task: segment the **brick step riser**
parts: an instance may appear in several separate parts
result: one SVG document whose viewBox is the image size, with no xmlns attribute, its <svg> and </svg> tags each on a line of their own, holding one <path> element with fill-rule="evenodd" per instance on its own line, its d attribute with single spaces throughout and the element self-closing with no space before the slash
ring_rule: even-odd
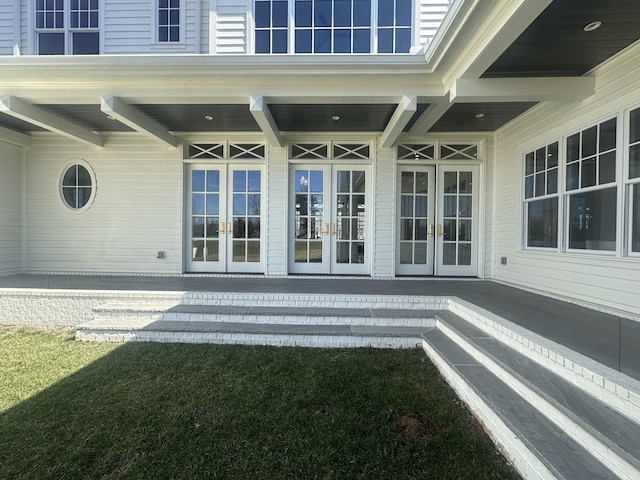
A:
<svg viewBox="0 0 640 480">
<path fill-rule="evenodd" d="M 76 330 L 76 340 L 122 343 L 127 342 L 191 343 L 228 344 L 272 346 L 288 346 L 330 348 L 375 348 L 396 349 L 417 348 L 421 343 L 421 339 L 417 337 L 392 338 L 388 337 L 348 335 L 290 335 L 210 332 L 187 332 L 107 330 Z"/>
<path fill-rule="evenodd" d="M 248 323 L 270 325 L 288 324 L 295 325 L 348 325 L 406 327 L 432 327 L 436 325 L 435 317 L 414 318 L 361 317 L 337 316 L 309 316 L 289 315 L 221 314 L 209 314 L 170 312 L 155 313 L 145 312 L 100 311 L 93 320 L 110 319 L 129 320 L 133 323 L 142 320 L 150 322 L 161 320 L 166 321 L 239 323 Z"/>
<path fill-rule="evenodd" d="M 444 323 L 438 322 L 437 328 L 444 333 L 480 363 L 490 369 L 490 371 L 506 384 L 543 415 L 565 431 L 572 432 L 572 437 L 603 464 L 622 478 L 629 479 L 640 479 L 640 471 L 636 462 L 623 453 L 619 452 L 598 436 L 582 425 L 580 421 L 570 417 L 564 409 L 559 409 L 538 392 L 521 381 L 507 369 L 489 357 Z"/>
</svg>

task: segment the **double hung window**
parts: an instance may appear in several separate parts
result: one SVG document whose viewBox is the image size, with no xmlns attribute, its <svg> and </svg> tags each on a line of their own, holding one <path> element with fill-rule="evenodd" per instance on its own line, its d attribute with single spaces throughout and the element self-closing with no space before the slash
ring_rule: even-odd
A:
<svg viewBox="0 0 640 480">
<path fill-rule="evenodd" d="M 525 225 L 526 247 L 558 248 L 558 211 L 559 207 L 558 190 L 558 141 L 546 146 L 525 154 Z"/>
<path fill-rule="evenodd" d="M 566 186 L 568 205 L 568 249 L 616 251 L 617 192 L 616 179 L 616 117 L 607 121 L 574 134 L 567 138 L 566 151 Z"/>
<path fill-rule="evenodd" d="M 354 53 L 408 53 L 411 47 L 412 39 L 413 9 L 412 0 L 255 0 L 254 20 L 255 24 L 255 53 L 297 53 L 301 54 Z"/>
<path fill-rule="evenodd" d="M 98 0 L 35 0 L 35 25 L 37 54 L 42 55 L 56 55 L 73 54 L 77 55 L 90 54 L 98 54 L 100 49 L 99 16 Z"/>
</svg>

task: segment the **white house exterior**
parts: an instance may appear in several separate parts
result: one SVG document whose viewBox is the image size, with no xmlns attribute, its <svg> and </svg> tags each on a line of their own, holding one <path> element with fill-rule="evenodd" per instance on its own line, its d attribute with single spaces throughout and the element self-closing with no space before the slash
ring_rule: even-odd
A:
<svg viewBox="0 0 640 480">
<path fill-rule="evenodd" d="M 486 278 L 640 318 L 640 45 L 629 31 L 640 32 L 640 11 L 630 2 L 585 3 L 579 8 L 575 37 L 626 32 L 616 51 L 576 74 L 553 70 L 498 72 L 496 65 L 548 16 L 561 17 L 548 9 L 576 7 L 559 0 L 453 0 L 129 0 L 16 0 L 0 4 L 0 276 L 21 273 L 205 274 L 340 275 L 386 278 L 417 276 Z M 630 12 L 614 27 L 606 20 L 626 7 Z M 587 23 L 600 20 L 601 28 L 583 32 Z"/>
</svg>

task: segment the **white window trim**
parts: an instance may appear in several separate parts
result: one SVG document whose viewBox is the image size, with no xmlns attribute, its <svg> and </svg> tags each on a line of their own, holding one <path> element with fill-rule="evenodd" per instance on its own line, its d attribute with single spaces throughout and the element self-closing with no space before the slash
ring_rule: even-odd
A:
<svg viewBox="0 0 640 480">
<path fill-rule="evenodd" d="M 64 0 L 63 8 L 64 16 L 64 23 L 65 27 L 60 29 L 37 29 L 35 19 L 35 0 L 29 0 L 27 11 L 28 16 L 27 27 L 29 34 L 27 42 L 27 50 L 34 55 L 39 55 L 38 48 L 38 33 L 64 33 L 64 43 L 65 49 L 64 56 L 71 56 L 75 55 L 72 51 L 73 44 L 72 39 L 72 33 L 76 31 L 87 32 L 95 32 L 99 33 L 99 51 L 97 55 L 103 54 L 105 49 L 104 30 L 105 32 L 104 13 L 104 0 L 98 0 L 98 28 L 90 28 L 74 29 L 70 27 L 71 19 L 70 4 L 70 0 Z"/>
<path fill-rule="evenodd" d="M 562 251 L 564 243 L 563 206 L 564 201 L 563 194 L 563 190 L 565 178 L 564 173 L 564 143 L 562 138 L 556 138 L 533 147 L 520 151 L 520 182 L 521 188 L 520 192 L 521 210 L 520 246 L 521 250 L 553 253 L 557 253 Z M 554 194 L 547 194 L 537 197 L 525 198 L 526 190 L 526 155 L 542 148 L 546 148 L 554 143 L 558 143 L 558 159 L 557 192 Z M 558 204 L 557 247 L 535 247 L 527 245 L 528 233 L 528 203 L 539 200 L 551 199 L 549 198 L 557 198 Z"/>
<path fill-rule="evenodd" d="M 371 48 L 369 53 L 316 53 L 312 52 L 308 53 L 295 53 L 295 0 L 288 0 L 288 20 L 287 53 L 261 53 L 257 55 L 275 55 L 279 56 L 288 55 L 390 55 L 406 55 L 413 54 L 419 40 L 419 8 L 418 4 L 419 0 L 412 0 L 411 7 L 411 42 L 409 52 L 401 53 L 383 53 L 381 54 L 377 51 L 378 47 L 378 27 L 377 23 L 378 11 L 378 0 L 372 0 L 371 5 L 371 23 L 369 28 L 371 29 L 370 46 Z M 249 43 L 248 51 L 252 54 L 256 54 L 255 49 L 256 44 L 255 7 L 256 0 L 251 0 L 251 6 L 247 16 L 247 40 Z"/>
<path fill-rule="evenodd" d="M 629 179 L 630 167 L 629 149 L 631 145 L 630 138 L 630 112 L 640 109 L 640 104 L 636 104 L 624 110 L 623 122 L 623 157 L 624 159 L 622 171 L 623 197 L 623 227 L 625 244 L 623 254 L 631 258 L 640 259 L 640 252 L 634 252 L 632 249 L 632 220 L 633 216 L 632 191 L 634 185 L 640 189 L 640 177 Z M 635 214 L 640 216 L 640 212 Z"/>
<path fill-rule="evenodd" d="M 153 0 L 151 3 L 151 11 L 152 39 L 150 47 L 153 49 L 173 49 L 178 50 L 186 48 L 186 18 L 187 0 L 180 0 L 180 23 L 179 28 L 180 30 L 179 41 L 175 42 L 169 41 L 163 42 L 159 41 L 159 24 L 158 20 L 159 14 L 159 0 Z M 199 15 L 195 17 L 199 20 Z"/>
<path fill-rule="evenodd" d="M 94 202 L 97 194 L 97 185 L 95 172 L 89 163 L 83 159 L 71 159 L 60 169 L 58 177 L 58 189 L 59 193 L 58 198 L 61 204 L 68 213 L 77 214 L 83 213 L 90 209 Z M 62 187 L 64 176 L 68 169 L 77 165 L 82 165 L 88 172 L 91 179 L 91 193 L 88 201 L 83 207 L 76 209 L 67 204 L 63 195 L 63 187 Z"/>
</svg>

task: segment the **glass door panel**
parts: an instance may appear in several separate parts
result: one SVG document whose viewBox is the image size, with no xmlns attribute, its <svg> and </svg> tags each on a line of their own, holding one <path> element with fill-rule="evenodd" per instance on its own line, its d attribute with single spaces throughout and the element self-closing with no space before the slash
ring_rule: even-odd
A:
<svg viewBox="0 0 640 480">
<path fill-rule="evenodd" d="M 312 274 L 329 273 L 329 261 L 328 257 L 329 245 L 329 228 L 330 218 L 324 216 L 327 212 L 325 202 L 328 198 L 326 190 L 329 177 L 327 167 L 319 166 L 293 166 L 290 186 L 293 222 L 290 228 L 293 246 L 290 250 L 289 272 L 294 273 L 308 273 Z"/>
<path fill-rule="evenodd" d="M 334 166 L 334 177 L 332 221 L 332 273 L 347 274 L 370 274 L 368 263 L 368 253 L 366 249 L 367 217 L 366 204 L 367 172 L 364 167 L 352 167 Z M 335 235 L 333 235 L 333 226 L 335 222 Z"/>
<path fill-rule="evenodd" d="M 435 211 L 435 167 L 426 167 L 407 166 L 399 168 L 398 183 L 399 200 L 398 207 L 396 270 L 397 275 L 434 275 L 434 239 L 433 235 Z"/>
<path fill-rule="evenodd" d="M 186 267 L 188 271 L 201 272 L 259 272 L 263 270 L 262 261 L 262 170 L 223 165 L 215 166 L 190 165 L 188 169 L 189 194 L 190 200 L 189 206 L 188 249 Z"/>
<path fill-rule="evenodd" d="M 328 165 L 292 165 L 290 173 L 290 200 L 291 210 L 289 254 L 289 273 L 326 274 L 369 274 L 365 240 L 367 226 L 366 217 L 366 193 L 367 171 L 363 168 L 352 169 Z"/>
<path fill-rule="evenodd" d="M 438 222 L 436 230 L 436 246 L 438 262 L 436 268 L 436 273 L 440 275 L 477 275 L 477 233 L 478 193 L 473 181 L 477 175 L 477 167 L 466 167 L 456 168 L 442 167 L 439 176 L 439 193 L 440 205 L 438 209 Z"/>
</svg>

